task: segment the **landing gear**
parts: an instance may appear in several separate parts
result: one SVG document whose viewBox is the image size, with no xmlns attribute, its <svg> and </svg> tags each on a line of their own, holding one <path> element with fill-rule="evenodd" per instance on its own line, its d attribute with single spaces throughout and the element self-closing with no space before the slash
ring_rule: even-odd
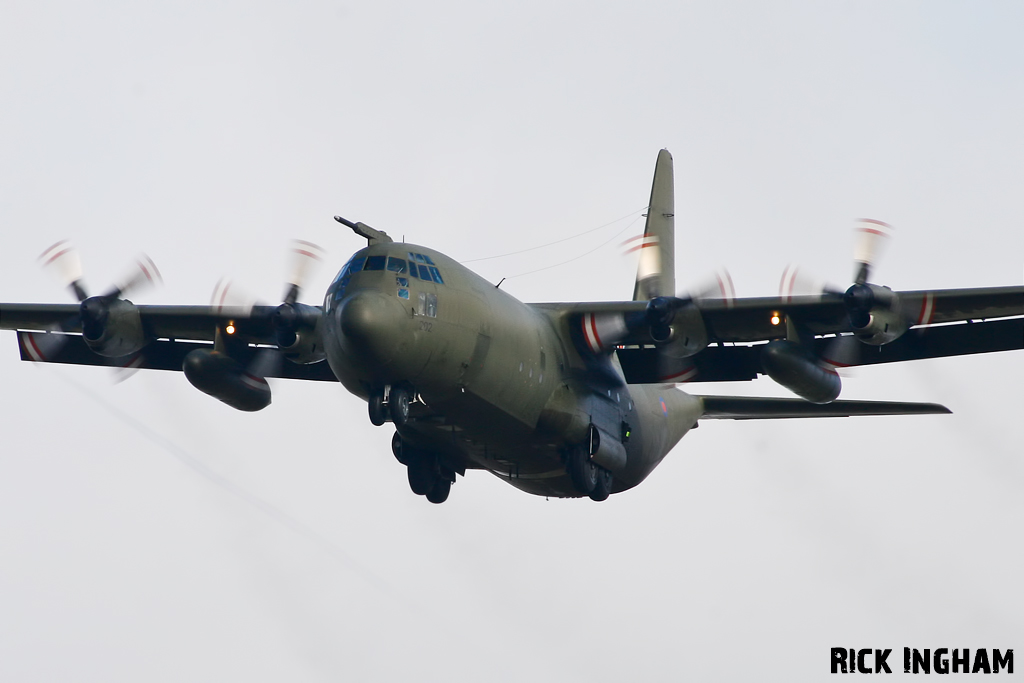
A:
<svg viewBox="0 0 1024 683">
<path fill-rule="evenodd" d="M 370 422 L 376 426 L 381 426 L 387 421 L 387 409 L 384 403 L 383 390 L 371 393 L 368 403 L 368 410 Z"/>
<path fill-rule="evenodd" d="M 404 453 L 404 444 L 400 435 L 396 430 L 392 440 L 392 451 L 398 461 L 399 462 L 404 465 L 408 465 L 408 462 Z"/>
<path fill-rule="evenodd" d="M 409 390 L 402 386 L 391 387 L 388 402 L 388 407 L 392 421 L 398 429 L 404 426 L 408 420 L 411 397 Z"/>
<path fill-rule="evenodd" d="M 590 495 L 594 490 L 597 484 L 597 468 L 590 459 L 588 453 L 581 447 L 575 447 L 568 452 L 566 460 L 566 468 L 573 484 L 577 491 L 584 495 Z"/>
<path fill-rule="evenodd" d="M 405 443 L 397 431 L 392 440 L 392 451 L 399 462 L 407 466 L 407 475 L 410 488 L 415 494 L 425 496 L 431 502 L 437 504 L 445 502 L 449 495 L 451 486 L 455 479 L 455 473 L 451 470 L 438 462 L 438 458 L 432 453 L 412 447 Z"/>
<path fill-rule="evenodd" d="M 573 485 L 578 492 L 596 501 L 604 501 L 609 497 L 613 484 L 613 477 L 611 472 L 594 464 L 585 448 L 581 447 L 576 447 L 567 452 L 566 459 L 566 468 Z"/>
<path fill-rule="evenodd" d="M 410 404 L 412 400 L 413 392 L 409 387 L 401 385 L 391 387 L 386 402 L 384 396 L 385 392 L 384 388 L 376 389 L 371 392 L 368 401 L 368 412 L 371 423 L 376 426 L 380 426 L 390 419 L 398 427 L 404 426 L 409 418 Z"/>
<path fill-rule="evenodd" d="M 597 474 L 595 486 L 589 495 L 592 500 L 600 502 L 606 500 L 610 495 L 613 483 L 613 478 L 611 472 L 596 466 Z"/>
<path fill-rule="evenodd" d="M 432 489 L 425 494 L 427 499 L 432 503 L 437 504 L 445 502 L 449 495 L 452 482 L 445 478 L 438 478 L 435 483 Z"/>
<path fill-rule="evenodd" d="M 437 481 L 437 477 L 433 471 L 427 467 L 425 463 L 421 462 L 413 462 L 408 465 L 408 479 L 411 490 L 418 495 L 427 495 L 434 487 Z"/>
</svg>

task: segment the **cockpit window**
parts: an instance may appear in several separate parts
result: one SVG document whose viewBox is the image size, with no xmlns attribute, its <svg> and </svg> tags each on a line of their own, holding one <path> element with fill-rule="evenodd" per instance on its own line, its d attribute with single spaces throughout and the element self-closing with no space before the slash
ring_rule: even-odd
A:
<svg viewBox="0 0 1024 683">
<path fill-rule="evenodd" d="M 398 273 L 402 273 L 406 272 L 406 261 L 400 258 L 393 257 L 389 257 L 387 261 L 387 270 Z"/>
<path fill-rule="evenodd" d="M 427 266 L 423 265 L 419 265 L 418 267 L 420 279 L 430 282 L 432 279 L 431 275 Z"/>
<path fill-rule="evenodd" d="M 386 257 L 382 255 L 375 256 L 367 256 L 364 270 L 370 271 L 377 270 L 384 270 Z"/>
<path fill-rule="evenodd" d="M 361 256 L 352 259 L 343 266 L 328 289 L 324 304 L 325 311 L 329 313 L 332 308 L 334 303 L 340 300 L 343 296 L 353 274 L 363 270 L 366 260 L 366 256 Z"/>
<path fill-rule="evenodd" d="M 433 281 L 439 284 L 444 284 L 439 271 L 437 267 L 431 266 L 429 268 L 429 272 Z"/>
<path fill-rule="evenodd" d="M 347 274 L 353 274 L 359 272 L 363 269 L 366 259 L 365 255 L 364 257 L 353 258 L 349 263 L 347 267 Z"/>
</svg>

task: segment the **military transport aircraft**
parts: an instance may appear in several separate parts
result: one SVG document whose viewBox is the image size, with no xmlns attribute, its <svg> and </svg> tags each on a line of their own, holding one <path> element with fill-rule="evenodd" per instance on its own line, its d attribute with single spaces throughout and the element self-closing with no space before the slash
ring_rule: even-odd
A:
<svg viewBox="0 0 1024 683">
<path fill-rule="evenodd" d="M 543 496 L 605 498 L 640 484 L 684 435 L 702 420 L 948 413 L 944 406 L 922 403 L 836 400 L 842 387 L 836 366 L 862 365 L 1024 348 L 1024 287 L 897 292 L 869 282 L 875 250 L 889 228 L 876 220 L 860 223 L 854 282 L 847 290 L 793 296 L 789 274 L 779 297 L 733 299 L 726 295 L 676 294 L 674 271 L 674 206 L 672 156 L 664 149 L 658 156 L 632 302 L 524 304 L 447 256 L 428 248 L 398 242 L 365 224 L 334 217 L 369 242 L 338 271 L 320 307 L 299 303 L 304 269 L 317 255 L 312 244 L 297 243 L 295 271 L 280 306 L 230 304 L 225 287 L 210 306 L 135 305 L 123 297 L 130 288 L 158 276 L 152 262 L 141 260 L 135 277 L 101 296 L 86 294 L 76 253 L 64 242 L 45 252 L 42 260 L 61 269 L 79 305 L 0 304 L 0 328 L 16 330 L 23 361 L 124 366 L 181 371 L 196 388 L 241 411 L 257 411 L 271 403 L 268 377 L 336 381 L 367 402 L 372 425 L 394 424 L 393 453 L 407 469 L 411 490 L 437 504 L 446 500 L 456 477 L 476 468 L 489 471 L 524 491 Z M 674 383 L 748 380 L 767 374 L 800 397 L 791 399 L 689 395 Z"/>
</svg>

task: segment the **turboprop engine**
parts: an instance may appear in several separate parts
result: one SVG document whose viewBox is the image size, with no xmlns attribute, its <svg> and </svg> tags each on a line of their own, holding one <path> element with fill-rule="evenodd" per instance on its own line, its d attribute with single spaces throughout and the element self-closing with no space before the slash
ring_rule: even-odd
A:
<svg viewBox="0 0 1024 683">
<path fill-rule="evenodd" d="M 134 353 L 144 347 L 148 341 L 144 332 L 140 315 L 136 306 L 129 301 L 121 299 L 109 299 L 97 296 L 85 299 L 80 306 L 80 311 L 84 341 L 93 352 L 106 357 L 117 358 Z"/>
<path fill-rule="evenodd" d="M 848 311 L 851 326 L 857 336 L 862 342 L 873 345 L 883 345 L 895 340 L 909 329 L 910 321 L 902 310 L 900 299 L 890 288 L 866 283 L 855 283 L 844 293 L 843 298 Z"/>
<path fill-rule="evenodd" d="M 95 354 L 110 358 L 121 358 L 140 351 L 149 341 L 137 307 L 131 302 L 122 298 L 130 290 L 157 283 L 160 279 L 159 271 L 148 256 L 140 255 L 129 274 L 106 293 L 98 296 L 89 296 L 83 283 L 81 262 L 77 251 L 66 239 L 50 247 L 39 258 L 44 268 L 53 269 L 80 302 L 78 315 L 65 323 L 68 329 L 80 327 L 84 341 Z"/>
<path fill-rule="evenodd" d="M 787 340 L 776 340 L 768 343 L 761 353 L 761 363 L 764 370 L 771 378 L 807 401 L 818 404 L 829 403 L 837 398 L 841 390 L 841 379 L 834 369 L 824 364 L 801 344 Z"/>
</svg>

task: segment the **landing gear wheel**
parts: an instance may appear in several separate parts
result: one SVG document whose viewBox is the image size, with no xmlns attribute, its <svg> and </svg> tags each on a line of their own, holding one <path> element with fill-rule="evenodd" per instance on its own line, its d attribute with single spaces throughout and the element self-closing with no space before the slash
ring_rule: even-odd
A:
<svg viewBox="0 0 1024 683">
<path fill-rule="evenodd" d="M 600 502 L 606 500 L 610 495 L 613 483 L 613 478 L 611 472 L 599 467 L 598 467 L 595 487 L 589 495 L 592 500 Z"/>
<path fill-rule="evenodd" d="M 445 502 L 449 495 L 452 482 L 447 479 L 442 477 L 438 477 L 434 485 L 429 492 L 426 493 L 426 497 L 431 503 L 438 504 Z"/>
<path fill-rule="evenodd" d="M 400 428 L 405 425 L 408 420 L 409 412 L 409 407 L 411 398 L 408 390 L 403 387 L 393 387 L 389 395 L 388 406 L 391 418 L 396 428 Z"/>
<path fill-rule="evenodd" d="M 391 444 L 393 453 L 396 458 L 401 464 L 408 465 L 408 459 L 406 453 L 406 448 L 400 434 L 396 431 L 392 439 L 392 444 Z"/>
<path fill-rule="evenodd" d="M 589 495 L 593 492 L 597 483 L 597 468 L 591 461 L 587 452 L 581 448 L 573 448 L 568 455 L 566 465 L 567 470 L 573 485 L 580 494 Z"/>
<path fill-rule="evenodd" d="M 370 395 L 368 403 L 368 408 L 369 418 L 372 424 L 376 426 L 381 426 L 386 422 L 387 418 L 386 410 L 383 399 L 383 392 L 375 392 Z"/>
<path fill-rule="evenodd" d="M 436 484 L 438 478 L 434 472 L 423 463 L 413 462 L 408 467 L 408 479 L 411 490 L 418 495 L 426 495 L 432 491 Z"/>
</svg>

